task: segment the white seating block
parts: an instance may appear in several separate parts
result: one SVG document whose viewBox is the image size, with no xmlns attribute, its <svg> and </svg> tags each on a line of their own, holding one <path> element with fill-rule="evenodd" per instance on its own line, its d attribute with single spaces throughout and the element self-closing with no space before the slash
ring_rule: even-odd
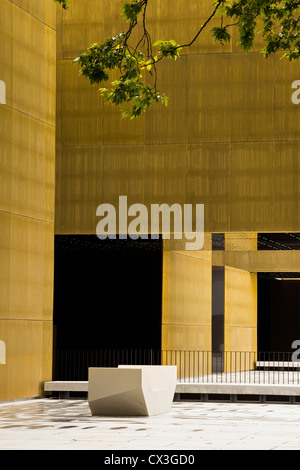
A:
<svg viewBox="0 0 300 470">
<path fill-rule="evenodd" d="M 177 380 L 177 366 L 131 366 L 123 365 L 116 368 L 89 368 L 88 393 L 88 399 L 89 405 L 92 415 L 127 416 L 149 416 L 170 412 L 174 396 Z"/>
</svg>

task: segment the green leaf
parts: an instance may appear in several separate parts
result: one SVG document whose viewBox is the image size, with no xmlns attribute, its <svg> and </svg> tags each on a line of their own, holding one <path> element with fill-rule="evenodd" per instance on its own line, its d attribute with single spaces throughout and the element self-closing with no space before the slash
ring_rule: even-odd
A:
<svg viewBox="0 0 300 470">
<path fill-rule="evenodd" d="M 212 34 L 216 42 L 220 42 L 222 44 L 225 42 L 230 42 L 231 37 L 227 30 L 226 31 L 226 27 L 216 27 L 212 28 Z"/>
<path fill-rule="evenodd" d="M 142 5 L 139 1 L 135 0 L 131 0 L 133 1 L 124 1 L 122 4 L 123 18 L 132 23 L 136 23 L 138 15 L 141 11 L 142 9 Z"/>
<path fill-rule="evenodd" d="M 54 2 L 60 3 L 65 10 L 68 9 L 70 2 L 69 0 L 54 0 Z"/>
<path fill-rule="evenodd" d="M 177 44 L 174 40 L 164 41 L 161 40 L 156 42 L 152 45 L 158 47 L 158 51 L 162 56 L 176 60 L 180 55 L 180 50 L 182 49 L 179 44 Z"/>
</svg>

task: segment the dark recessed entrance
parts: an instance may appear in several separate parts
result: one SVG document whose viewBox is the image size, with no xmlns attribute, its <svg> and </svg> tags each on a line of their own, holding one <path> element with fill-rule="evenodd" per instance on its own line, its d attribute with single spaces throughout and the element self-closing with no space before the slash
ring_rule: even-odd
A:
<svg viewBox="0 0 300 470">
<path fill-rule="evenodd" d="M 258 350 L 270 352 L 293 352 L 292 343 L 296 340 L 300 339 L 300 279 L 300 273 L 258 273 Z"/>
<path fill-rule="evenodd" d="M 161 350 L 162 244 L 161 240 L 99 240 L 95 235 L 55 236 L 54 314 L 54 355 L 56 359 L 55 367 L 56 379 L 70 378 L 70 368 L 78 366 L 68 363 L 67 358 L 75 355 L 96 357 L 96 351 L 105 351 L 111 355 L 111 351 L 130 350 Z M 85 377 L 72 375 L 75 379 L 85 379 L 87 370 L 85 368 Z M 105 360 L 101 359 L 103 365 L 111 365 Z"/>
</svg>

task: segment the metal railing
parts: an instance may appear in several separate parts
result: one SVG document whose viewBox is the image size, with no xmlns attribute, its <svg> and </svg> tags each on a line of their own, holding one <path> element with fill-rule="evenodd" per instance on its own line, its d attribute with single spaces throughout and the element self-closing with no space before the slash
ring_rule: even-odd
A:
<svg viewBox="0 0 300 470">
<path fill-rule="evenodd" d="M 278 384 L 300 384 L 300 361 L 292 361 L 292 352 L 264 352 L 242 351 L 228 351 L 217 353 L 211 351 L 181 350 L 84 350 L 64 349 L 54 351 L 53 380 L 88 380 L 88 367 L 116 367 L 120 365 L 177 365 L 178 382 L 197 383 L 213 383 Z"/>
<path fill-rule="evenodd" d="M 88 380 L 88 367 L 116 367 L 121 364 L 126 365 L 157 365 L 161 364 L 161 351 L 149 349 L 145 350 L 119 350 L 105 349 L 101 350 L 89 349 L 59 349 L 54 351 L 53 371 L 54 379 L 57 380 Z"/>
</svg>

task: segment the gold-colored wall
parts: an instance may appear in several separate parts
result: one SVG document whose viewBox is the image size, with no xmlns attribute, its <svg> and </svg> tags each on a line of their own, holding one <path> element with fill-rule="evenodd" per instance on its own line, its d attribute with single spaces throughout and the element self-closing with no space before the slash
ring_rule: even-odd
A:
<svg viewBox="0 0 300 470">
<path fill-rule="evenodd" d="M 299 150 L 299 119 L 300 107 L 292 103 L 292 82 L 300 77 L 297 65 L 274 57 L 265 60 L 259 52 L 261 41 L 257 41 L 254 51 L 246 54 L 239 50 L 235 33 L 231 45 L 220 46 L 213 43 L 209 27 L 194 45 L 185 51 L 179 61 L 160 63 L 158 87 L 169 96 L 168 108 L 157 106 L 136 121 L 121 120 L 119 110 L 102 103 L 96 87 L 92 88 L 86 80 L 79 76 L 72 60 L 91 44 L 123 30 L 126 26 L 121 18 L 119 2 L 108 0 L 94 0 L 87 10 L 81 0 L 73 0 L 68 11 L 57 8 L 57 133 L 55 234 L 95 234 L 97 222 L 96 207 L 105 202 L 117 205 L 119 195 L 128 195 L 128 204 L 139 202 L 148 206 L 152 203 L 201 203 L 205 205 L 205 232 L 227 232 L 227 249 L 235 252 L 228 262 L 225 254 L 212 254 L 214 264 L 242 267 L 245 271 L 226 270 L 233 284 L 226 284 L 226 348 L 254 348 L 256 327 L 246 325 L 249 312 L 254 316 L 255 276 L 246 271 L 257 262 L 263 270 L 264 263 L 256 252 L 256 233 L 266 231 L 300 231 L 298 174 L 300 169 Z M 211 262 L 202 261 L 190 255 L 166 252 L 164 256 L 164 276 L 165 286 L 163 304 L 163 347 L 183 349 L 187 347 L 206 348 L 211 346 L 209 294 L 211 287 Z M 151 0 L 148 9 L 148 29 L 153 39 L 174 39 L 180 43 L 188 42 L 211 11 L 212 1 L 194 2 L 171 2 L 167 0 Z M 243 233 L 251 240 L 251 248 L 244 244 L 237 254 L 230 240 L 230 232 Z M 205 315 L 198 317 L 197 300 L 202 306 L 203 298 L 196 292 L 194 276 L 205 285 Z M 284 264 L 287 270 L 296 264 L 291 260 Z M 257 256 L 252 263 L 243 254 Z M 271 254 L 265 260 L 267 267 L 272 263 Z M 217 18 L 210 27 L 218 24 Z"/>
<path fill-rule="evenodd" d="M 211 297 L 212 291 L 211 270 L 211 253 L 207 252 L 197 253 L 181 251 L 165 251 L 163 257 L 163 300 L 162 323 L 162 350 L 211 350 Z"/>
<path fill-rule="evenodd" d="M 162 364 L 177 365 L 177 373 L 180 378 L 188 377 L 199 374 L 210 372 L 211 358 L 207 352 L 211 350 L 211 339 L 212 335 L 211 326 L 212 269 L 211 262 L 211 251 L 194 252 L 180 251 L 171 251 L 165 250 L 163 257 L 163 286 L 162 309 Z M 200 355 L 197 351 L 203 351 Z"/>
<path fill-rule="evenodd" d="M 56 8 L 52 0 L 31 1 L 27 0 L 0 0 L 0 79 L 6 83 L 6 104 L 0 105 L 0 309 L 0 340 L 6 344 L 6 364 L 0 364 L 0 400 L 38 396 L 43 393 L 43 381 L 52 378 L 53 279 L 55 184 L 55 102 L 56 82 L 55 78 L 56 60 Z"/>
<path fill-rule="evenodd" d="M 56 233 L 94 233 L 97 222 L 96 207 L 102 202 L 115 202 L 120 193 L 128 195 L 129 200 L 149 204 L 160 201 L 167 202 L 205 203 L 205 231 L 210 232 L 229 232 L 300 231 L 298 199 L 300 188 L 298 181 L 299 119 L 300 107 L 292 103 L 292 82 L 300 78 L 297 64 L 274 57 L 265 60 L 259 52 L 260 40 L 254 51 L 246 54 L 239 51 L 234 37 L 231 45 L 222 46 L 214 44 L 208 29 L 191 48 L 186 50 L 177 62 L 161 63 L 159 67 L 159 86 L 170 98 L 168 108 L 156 106 L 138 121 L 121 120 L 119 111 L 102 103 L 96 87 L 92 88 L 86 80 L 77 77 L 78 70 L 71 61 L 92 43 L 124 29 L 125 25 L 121 18 L 119 3 L 106 0 L 95 0 L 88 10 L 80 0 L 73 0 L 70 9 L 64 12 L 58 7 L 58 22 L 57 75 L 58 79 L 57 166 Z M 148 28 L 154 40 L 163 37 L 186 43 L 208 13 L 212 2 L 178 2 L 178 6 L 166 0 L 153 0 L 149 5 Z M 92 186 L 84 183 L 92 172 Z"/>
<path fill-rule="evenodd" d="M 257 275 L 246 271 L 229 267 L 225 267 L 225 277 L 224 326 L 224 351 L 257 351 Z"/>
<path fill-rule="evenodd" d="M 255 273 L 262 272 L 272 272 L 276 273 L 285 272 L 299 272 L 300 260 L 300 254 L 298 250 L 261 250 L 257 251 L 242 251 L 238 252 L 234 251 L 223 251 L 213 252 L 213 264 L 220 266 L 229 266 Z"/>
</svg>

